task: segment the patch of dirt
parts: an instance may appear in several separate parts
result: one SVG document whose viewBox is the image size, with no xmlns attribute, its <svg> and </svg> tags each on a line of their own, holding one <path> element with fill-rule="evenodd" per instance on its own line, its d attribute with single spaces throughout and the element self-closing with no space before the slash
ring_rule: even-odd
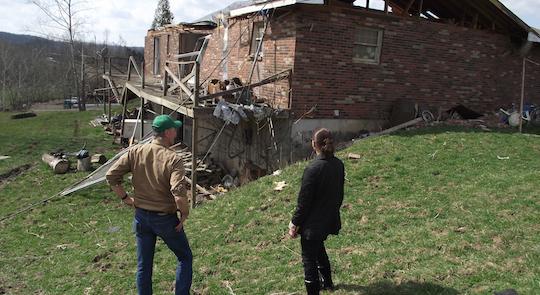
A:
<svg viewBox="0 0 540 295">
<path fill-rule="evenodd" d="M 33 166 L 30 164 L 27 164 L 20 166 L 10 170 L 11 171 L 5 172 L 7 173 L 0 174 L 0 187 L 4 184 L 8 182 L 18 176 L 31 168 Z"/>
</svg>

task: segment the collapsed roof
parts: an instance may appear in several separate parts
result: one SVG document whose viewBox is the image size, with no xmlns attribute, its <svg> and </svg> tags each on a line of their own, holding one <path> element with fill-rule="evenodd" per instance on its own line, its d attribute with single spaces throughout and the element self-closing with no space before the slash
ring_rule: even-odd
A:
<svg viewBox="0 0 540 295">
<path fill-rule="evenodd" d="M 435 21 L 445 21 L 472 25 L 477 28 L 484 29 L 490 29 L 502 33 L 525 39 L 540 39 L 540 31 L 534 29 L 529 26 L 498 0 L 387 0 L 388 7 L 391 7 L 394 14 L 411 15 L 423 15 Z M 213 23 L 217 24 L 221 18 L 234 17 L 243 15 L 263 10 L 299 4 L 318 5 L 323 5 L 329 0 L 245 0 L 235 2 L 228 6 L 205 16 L 190 23 L 182 23 L 192 25 Z M 354 0 L 339 0 L 353 5 Z"/>
</svg>

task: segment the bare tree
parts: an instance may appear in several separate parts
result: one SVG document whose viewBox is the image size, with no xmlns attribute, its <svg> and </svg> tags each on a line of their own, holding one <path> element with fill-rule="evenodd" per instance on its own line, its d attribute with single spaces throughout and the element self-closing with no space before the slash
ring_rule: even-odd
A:
<svg viewBox="0 0 540 295">
<path fill-rule="evenodd" d="M 2 90 L 1 94 L 2 98 L 2 109 L 8 109 L 7 93 L 8 87 L 8 74 L 12 67 L 14 59 L 12 58 L 13 51 L 9 45 L 3 42 L 0 42 L 0 66 L 2 78 Z"/>
<path fill-rule="evenodd" d="M 47 17 L 51 24 L 50 27 L 59 30 L 63 33 L 63 40 L 69 44 L 70 58 L 70 70 L 74 83 L 75 88 L 78 95 L 78 102 L 79 110 L 82 111 L 86 110 L 83 92 L 84 90 L 80 84 L 80 81 L 76 66 L 76 53 L 75 44 L 80 30 L 83 24 L 82 12 L 86 9 L 84 9 L 85 0 L 31 0 Z"/>
</svg>

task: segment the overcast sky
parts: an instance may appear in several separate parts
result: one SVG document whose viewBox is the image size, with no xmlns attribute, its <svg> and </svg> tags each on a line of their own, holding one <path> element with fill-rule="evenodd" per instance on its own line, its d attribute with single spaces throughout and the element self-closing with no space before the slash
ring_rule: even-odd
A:
<svg viewBox="0 0 540 295">
<path fill-rule="evenodd" d="M 85 39 L 93 41 L 95 37 L 100 43 L 104 38 L 108 29 L 108 41 L 117 42 L 122 38 L 129 46 L 143 46 L 146 31 L 150 27 L 158 0 L 94 0 L 87 1 L 84 19 L 87 24 L 85 28 Z M 0 31 L 21 34 L 30 34 L 34 35 L 51 30 L 43 25 L 45 18 L 39 9 L 27 0 L 0 0 Z M 171 9 L 175 17 L 175 22 L 186 21 L 191 21 L 226 6 L 236 0 L 170 0 Z M 540 0 L 502 0 L 502 2 L 529 25 L 540 29 Z M 381 0 L 370 0 L 376 6 L 380 6 Z M 359 4 L 365 3 L 365 0 L 357 0 Z"/>
</svg>

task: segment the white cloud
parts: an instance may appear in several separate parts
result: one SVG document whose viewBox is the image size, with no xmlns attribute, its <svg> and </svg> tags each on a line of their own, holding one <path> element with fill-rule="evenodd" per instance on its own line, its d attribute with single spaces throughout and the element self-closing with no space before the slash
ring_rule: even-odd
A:
<svg viewBox="0 0 540 295">
<path fill-rule="evenodd" d="M 89 9 L 84 16 L 84 20 L 88 24 L 85 29 L 85 38 L 91 40 L 95 37 L 99 41 L 103 41 L 104 31 L 109 30 L 109 41 L 117 41 L 120 35 L 127 41 L 128 45 L 143 46 L 145 35 L 151 24 L 158 0 L 117 0 L 113 1 L 107 0 L 88 0 L 87 5 Z M 32 34 L 48 30 L 39 26 L 38 19 L 45 19 L 40 11 L 26 0 L 0 0 L 0 31 L 4 31 L 23 34 Z M 171 9 L 175 17 L 175 22 L 190 21 L 198 18 L 225 7 L 236 0 L 170 0 Z M 500 0 L 528 24 L 534 27 L 540 27 L 540 18 L 536 17 L 540 14 L 540 0 Z M 381 6 L 382 0 L 372 0 L 373 6 Z M 361 2 L 366 0 L 357 0 Z"/>
</svg>

